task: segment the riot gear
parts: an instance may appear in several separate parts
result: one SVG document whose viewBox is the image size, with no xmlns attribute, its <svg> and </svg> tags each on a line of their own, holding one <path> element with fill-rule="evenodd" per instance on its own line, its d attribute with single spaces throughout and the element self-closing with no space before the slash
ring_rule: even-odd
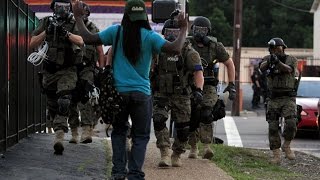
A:
<svg viewBox="0 0 320 180">
<path fill-rule="evenodd" d="M 193 36 L 197 42 L 202 42 L 205 36 L 206 37 L 211 30 L 211 24 L 209 19 L 205 17 L 201 16 L 195 19 L 191 27 L 193 34 Z M 207 42 L 206 40 L 205 42 Z"/>
<path fill-rule="evenodd" d="M 72 7 L 71 2 L 70 0 L 52 0 L 51 4 L 50 5 L 50 9 L 54 10 L 55 3 L 58 2 L 66 3 L 70 3 L 70 7 Z"/>
<path fill-rule="evenodd" d="M 70 0 L 53 0 L 50 7 L 54 12 L 54 16 L 59 20 L 60 19 L 71 19 L 73 15 L 71 12 L 72 12 L 72 6 Z"/>
<path fill-rule="evenodd" d="M 273 38 L 268 42 L 269 48 L 274 48 L 276 46 L 283 46 L 283 49 L 287 48 L 287 46 L 281 38 Z"/>
<path fill-rule="evenodd" d="M 284 49 L 287 48 L 286 44 L 284 42 L 281 38 L 272 38 L 268 43 L 269 47 L 269 51 L 271 55 L 270 61 L 271 59 L 272 63 L 270 63 L 276 65 L 279 61 L 279 60 L 283 62 L 286 58 L 286 54 L 284 53 Z M 282 46 L 282 50 L 275 48 L 279 46 Z"/>
<path fill-rule="evenodd" d="M 167 40 L 172 42 L 173 41 L 178 37 L 179 33 L 179 29 L 178 22 L 175 20 L 170 19 L 166 21 L 165 21 L 162 31 L 162 33 Z"/>
</svg>

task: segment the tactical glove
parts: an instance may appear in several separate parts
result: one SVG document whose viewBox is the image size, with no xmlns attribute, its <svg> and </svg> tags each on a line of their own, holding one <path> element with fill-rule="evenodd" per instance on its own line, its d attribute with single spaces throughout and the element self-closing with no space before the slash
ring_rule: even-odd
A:
<svg viewBox="0 0 320 180">
<path fill-rule="evenodd" d="M 57 32 L 58 30 L 59 35 L 66 37 L 70 36 L 69 35 L 69 32 L 64 28 L 66 27 L 60 26 L 57 28 Z"/>
<path fill-rule="evenodd" d="M 235 84 L 233 82 L 229 82 L 228 86 L 224 89 L 223 93 L 227 92 L 228 90 L 229 94 L 229 98 L 230 100 L 234 100 L 236 95 L 236 93 Z"/>
<path fill-rule="evenodd" d="M 202 104 L 201 103 L 203 99 L 203 91 L 199 88 L 195 89 L 192 93 L 192 95 L 193 103 L 196 105 Z"/>
<path fill-rule="evenodd" d="M 279 59 L 275 54 L 271 54 L 270 57 L 270 64 L 278 65 L 276 64 L 278 64 L 280 60 Z"/>
<path fill-rule="evenodd" d="M 206 36 L 204 36 L 202 40 L 202 42 L 205 46 L 209 46 L 211 39 Z"/>
</svg>

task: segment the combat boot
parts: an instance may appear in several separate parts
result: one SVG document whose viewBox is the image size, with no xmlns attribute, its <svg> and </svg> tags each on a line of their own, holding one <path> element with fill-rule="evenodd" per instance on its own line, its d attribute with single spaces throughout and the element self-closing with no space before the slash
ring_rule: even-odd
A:
<svg viewBox="0 0 320 180">
<path fill-rule="evenodd" d="M 285 140 L 281 148 L 284 153 L 285 151 L 285 157 L 289 159 L 289 160 L 293 160 L 295 159 L 295 155 L 293 151 L 291 150 L 290 145 L 291 141 L 287 141 Z"/>
<path fill-rule="evenodd" d="M 92 138 L 90 130 L 91 127 L 87 125 L 86 126 L 82 126 L 81 142 L 82 143 L 87 144 L 85 143 L 90 143 L 92 142 Z"/>
<path fill-rule="evenodd" d="M 204 144 L 204 150 L 203 159 L 209 159 L 210 160 L 213 156 L 213 152 L 211 148 L 210 149 L 210 144 Z"/>
<path fill-rule="evenodd" d="M 71 134 L 72 136 L 70 140 L 69 139 L 69 143 L 72 143 L 77 144 L 78 142 L 78 127 L 74 128 L 71 129 Z"/>
<path fill-rule="evenodd" d="M 278 164 L 279 165 L 281 161 L 280 153 L 280 149 L 271 150 L 273 151 L 273 156 L 271 160 L 271 163 L 274 164 Z"/>
<path fill-rule="evenodd" d="M 170 166 L 170 161 L 169 152 L 169 148 L 167 147 L 163 148 L 160 148 L 161 159 L 159 163 L 158 164 L 159 167 L 166 167 Z"/>
<path fill-rule="evenodd" d="M 182 165 L 181 159 L 180 155 L 182 155 L 175 152 L 173 152 L 171 156 L 171 159 L 172 167 L 181 167 Z"/>
<path fill-rule="evenodd" d="M 64 148 L 63 144 L 64 136 L 64 131 L 62 130 L 57 130 L 55 133 L 54 148 L 55 151 L 54 154 L 61 155 L 63 154 Z"/>
<path fill-rule="evenodd" d="M 198 149 L 197 145 L 192 145 L 190 149 L 190 151 L 188 157 L 189 158 L 193 159 L 197 159 L 198 157 Z"/>
</svg>

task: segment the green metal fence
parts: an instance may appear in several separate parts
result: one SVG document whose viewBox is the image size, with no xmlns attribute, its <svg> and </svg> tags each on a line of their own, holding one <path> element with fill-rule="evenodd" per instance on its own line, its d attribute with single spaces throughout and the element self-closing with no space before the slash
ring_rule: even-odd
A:
<svg viewBox="0 0 320 180">
<path fill-rule="evenodd" d="M 35 13 L 30 10 L 23 0 L 2 0 L 0 3 L 0 152 L 6 151 L 7 148 L 19 142 L 22 138 L 26 137 L 30 134 L 43 131 L 45 130 L 45 100 L 40 91 L 40 87 L 38 81 L 37 72 L 40 71 L 41 67 L 35 67 L 26 61 L 30 51 L 28 47 L 31 33 L 38 23 L 38 19 L 35 17 Z"/>
</svg>

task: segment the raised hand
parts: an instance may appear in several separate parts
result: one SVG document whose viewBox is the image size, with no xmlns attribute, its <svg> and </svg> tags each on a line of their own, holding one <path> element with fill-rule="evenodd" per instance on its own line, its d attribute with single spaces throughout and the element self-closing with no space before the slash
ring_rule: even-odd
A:
<svg viewBox="0 0 320 180">
<path fill-rule="evenodd" d="M 78 0 L 74 0 L 72 4 L 72 10 L 75 18 L 82 18 L 83 15 L 87 13 L 86 12 L 84 8 L 83 2 Z"/>
</svg>

